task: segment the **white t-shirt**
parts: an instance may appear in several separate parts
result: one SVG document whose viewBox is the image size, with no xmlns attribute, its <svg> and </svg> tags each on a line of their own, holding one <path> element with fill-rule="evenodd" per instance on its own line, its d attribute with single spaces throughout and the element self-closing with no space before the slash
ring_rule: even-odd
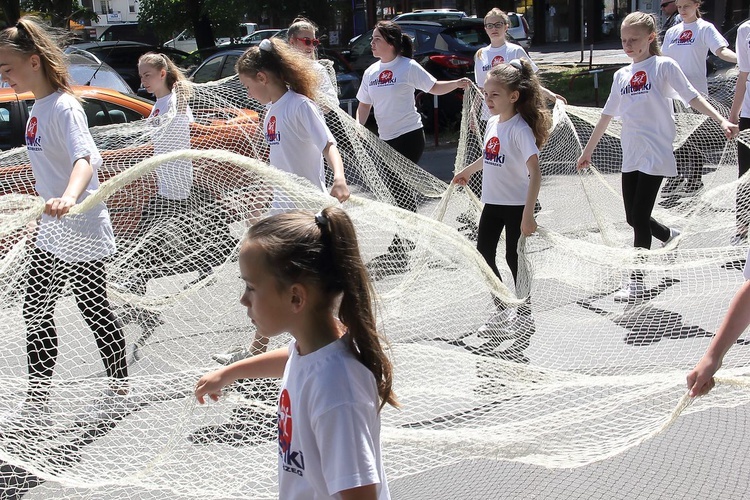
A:
<svg viewBox="0 0 750 500">
<path fill-rule="evenodd" d="M 738 59 L 738 67 L 740 72 L 746 72 L 750 73 L 750 21 L 746 21 L 738 28 L 735 47 Z M 742 105 L 740 116 L 746 118 L 750 118 L 750 85 L 747 85 Z"/>
<path fill-rule="evenodd" d="M 319 61 L 314 61 L 313 65 L 319 76 L 319 88 L 318 90 L 320 95 L 328 106 L 338 106 L 339 101 L 335 81 L 335 73 L 333 74 Z M 334 79 L 332 82 L 332 75 Z"/>
<path fill-rule="evenodd" d="M 521 206 L 525 205 L 529 187 L 529 174 L 526 162 L 532 156 L 539 153 L 532 130 L 519 113 L 510 119 L 500 123 L 498 115 L 493 116 L 488 120 L 484 140 L 482 189 L 481 201 L 488 204 L 511 206 Z"/>
<path fill-rule="evenodd" d="M 421 117 L 416 108 L 414 94 L 416 89 L 426 92 L 430 91 L 437 80 L 431 75 L 417 62 L 409 58 L 398 56 L 393 60 L 387 63 L 378 61 L 368 67 L 363 76 L 357 95 L 359 101 L 373 106 L 378 128 L 378 136 L 384 140 L 390 140 L 423 127 Z"/>
<path fill-rule="evenodd" d="M 502 46 L 495 48 L 491 46 L 487 46 L 478 50 L 475 55 L 475 80 L 478 87 L 483 88 L 487 73 L 496 65 L 509 62 L 515 59 L 526 59 L 531 65 L 534 72 L 538 72 L 538 68 L 522 47 L 506 41 Z"/>
<path fill-rule="evenodd" d="M 746 280 L 750 280 L 750 250 L 749 248 L 748 253 L 748 254 L 746 258 L 746 262 L 743 270 L 743 274 Z"/>
<path fill-rule="evenodd" d="M 264 122 L 265 137 L 269 147 L 269 163 L 279 169 L 305 178 L 325 192 L 324 166 L 322 153 L 328 144 L 336 143 L 317 106 L 308 98 L 289 90 L 279 99 L 269 105 L 266 111 Z"/>
<path fill-rule="evenodd" d="M 615 73 L 609 97 L 601 113 L 612 117 L 621 116 L 622 120 L 621 144 L 623 153 L 622 172 L 640 171 L 647 174 L 671 177 L 678 175 L 672 145 L 676 131 L 672 112 L 673 108 L 672 99 L 678 97 L 687 103 L 699 95 L 672 58 L 661 56 L 652 56 L 645 60 L 622 68 Z"/>
<path fill-rule="evenodd" d="M 278 417 L 278 438 L 279 498 L 286 500 L 312 500 L 340 498 L 339 491 L 372 484 L 378 484 L 378 500 L 390 499 L 381 456 L 379 401 L 376 382 L 372 373 L 356 359 L 342 338 L 302 357 L 298 354 L 295 340 L 290 345 L 279 398 Z"/>
<path fill-rule="evenodd" d="M 709 50 L 715 54 L 720 48 L 728 46 L 728 42 L 711 23 L 698 18 L 694 23 L 687 23 L 681 22 L 667 31 L 665 35 L 662 48 L 663 55 L 670 57 L 676 61 L 692 85 L 701 93 L 708 94 L 708 87 L 706 73 L 706 57 Z"/>
<path fill-rule="evenodd" d="M 176 107 L 176 99 L 172 99 L 174 94 L 171 92 L 165 96 L 157 99 L 149 117 L 158 129 L 154 131 L 152 138 L 155 154 L 162 154 L 185 149 L 190 149 L 190 131 L 189 124 L 195 120 L 191 110 L 187 103 L 185 113 L 178 113 Z M 177 160 L 158 166 L 156 171 L 158 186 L 158 194 L 169 199 L 183 200 L 189 197 L 193 183 L 193 168 L 191 160 Z"/>
<path fill-rule="evenodd" d="M 26 126 L 26 144 L 37 193 L 46 200 L 62 196 L 68 186 L 75 162 L 79 159 L 88 157 L 94 172 L 90 182 L 77 201 L 82 202 L 99 187 L 97 172 L 103 161 L 89 131 L 86 116 L 80 103 L 73 95 L 59 91 L 35 101 Z M 66 262 L 85 262 L 101 259 L 114 253 L 116 249 L 114 236 L 108 210 L 102 201 L 85 213 L 65 216 L 60 219 L 43 214 L 35 245 Z"/>
</svg>

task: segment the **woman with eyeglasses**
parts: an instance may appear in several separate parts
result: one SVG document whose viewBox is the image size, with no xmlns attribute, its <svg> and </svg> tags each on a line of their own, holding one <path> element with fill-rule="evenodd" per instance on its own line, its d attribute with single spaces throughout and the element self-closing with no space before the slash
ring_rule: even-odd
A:
<svg viewBox="0 0 750 500">
<path fill-rule="evenodd" d="M 320 42 L 316 35 L 317 26 L 311 21 L 303 17 L 295 18 L 288 29 L 288 40 L 289 44 L 310 59 L 314 61 L 313 67 L 319 75 L 319 80 L 320 86 L 319 91 L 321 96 L 328 105 L 330 107 L 338 106 L 338 94 L 335 81 L 335 72 L 331 71 L 317 60 L 316 49 L 320 44 Z"/>
<path fill-rule="evenodd" d="M 379 21 L 373 32 L 371 46 L 373 54 L 378 60 L 365 70 L 357 96 L 359 103 L 356 116 L 360 124 L 365 124 L 373 107 L 379 137 L 404 157 L 416 164 L 421 157 L 425 146 L 422 118 L 415 104 L 415 90 L 435 95 L 443 95 L 460 88 L 464 89 L 471 83 L 468 78 L 446 81 L 438 81 L 417 62 L 412 59 L 413 49 L 412 39 L 402 32 L 399 25 L 390 21 Z M 373 279 L 378 279 L 388 274 L 404 272 L 408 266 L 410 252 L 415 244 L 396 235 L 388 248 L 388 253 L 378 256 L 367 264 Z M 381 176 L 398 207 L 414 212 L 417 211 L 416 192 L 405 183 L 400 172 L 393 170 L 391 165 L 381 165 Z"/>
</svg>

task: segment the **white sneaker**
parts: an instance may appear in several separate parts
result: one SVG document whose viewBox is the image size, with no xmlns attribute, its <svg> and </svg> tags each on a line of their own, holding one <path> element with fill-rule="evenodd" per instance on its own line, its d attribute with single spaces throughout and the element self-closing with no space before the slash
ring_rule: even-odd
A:
<svg viewBox="0 0 750 500">
<path fill-rule="evenodd" d="M 220 353 L 212 355 L 211 358 L 218 363 L 224 365 L 229 365 L 241 360 L 245 359 L 251 356 L 250 350 L 243 346 L 233 346 L 228 352 L 224 353 Z"/>
<path fill-rule="evenodd" d="M 497 312 L 490 317 L 488 321 L 477 330 L 477 336 L 484 338 L 495 338 L 504 333 L 507 334 L 513 332 L 513 323 L 516 317 L 516 309 L 512 308 L 508 308 Z"/>
<path fill-rule="evenodd" d="M 85 410 L 85 419 L 91 421 L 101 421 L 120 420 L 139 408 L 141 405 L 131 393 L 124 394 L 120 394 L 110 389 L 106 389 L 98 399 L 89 407 Z"/>
<path fill-rule="evenodd" d="M 681 231 L 679 229 L 675 228 L 670 228 L 670 234 L 668 239 L 662 243 L 662 247 L 665 247 L 670 243 L 676 238 L 681 235 Z"/>
<path fill-rule="evenodd" d="M 645 292 L 645 287 L 642 281 L 636 280 L 631 280 L 621 289 L 613 294 L 613 298 L 615 302 L 630 302 L 642 298 Z"/>
</svg>

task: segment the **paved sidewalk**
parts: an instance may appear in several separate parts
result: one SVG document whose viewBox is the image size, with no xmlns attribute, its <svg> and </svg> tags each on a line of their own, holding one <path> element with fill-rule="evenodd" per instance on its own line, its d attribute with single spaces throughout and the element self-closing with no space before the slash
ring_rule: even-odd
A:
<svg viewBox="0 0 750 500">
<path fill-rule="evenodd" d="M 545 65 L 588 66 L 590 57 L 593 65 L 628 65 L 631 61 L 623 51 L 619 42 L 609 41 L 595 44 L 592 55 L 590 45 L 586 45 L 582 61 L 581 56 L 581 47 L 580 43 L 549 44 L 531 48 L 529 55 L 535 63 L 541 66 Z"/>
</svg>

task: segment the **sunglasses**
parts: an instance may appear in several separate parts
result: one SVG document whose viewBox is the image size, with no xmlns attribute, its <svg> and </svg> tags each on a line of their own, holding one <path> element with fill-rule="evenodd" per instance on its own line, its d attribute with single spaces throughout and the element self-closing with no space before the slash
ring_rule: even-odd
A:
<svg viewBox="0 0 750 500">
<path fill-rule="evenodd" d="M 320 39 L 314 38 L 312 39 L 308 37 L 302 38 L 295 37 L 295 40 L 303 42 L 307 46 L 313 45 L 311 46 L 316 47 L 320 44 Z"/>
<path fill-rule="evenodd" d="M 671 0 L 661 3 L 660 7 L 663 8 L 670 4 L 675 3 L 676 0 Z"/>
<path fill-rule="evenodd" d="M 507 23 L 500 21 L 502 22 L 492 23 L 488 23 L 483 26 L 487 29 L 497 28 L 495 29 L 501 29 Z"/>
</svg>

